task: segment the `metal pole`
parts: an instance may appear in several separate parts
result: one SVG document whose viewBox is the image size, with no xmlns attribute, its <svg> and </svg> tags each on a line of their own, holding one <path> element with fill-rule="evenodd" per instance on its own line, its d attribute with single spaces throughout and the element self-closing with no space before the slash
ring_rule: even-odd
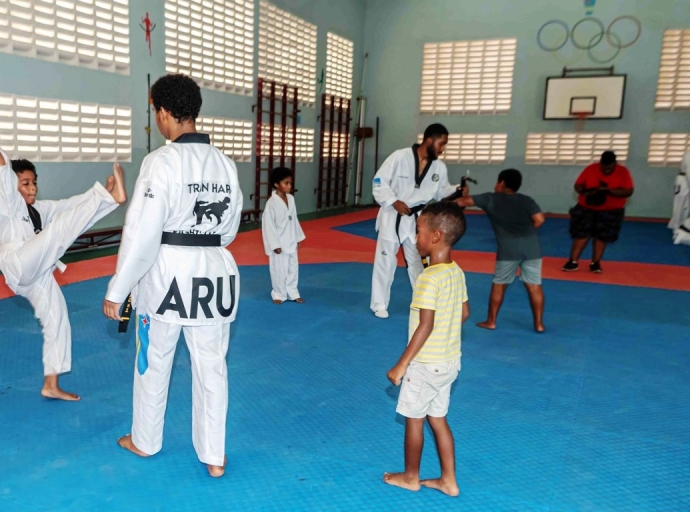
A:
<svg viewBox="0 0 690 512">
<path fill-rule="evenodd" d="M 147 154 L 151 152 L 151 93 L 150 74 L 147 74 L 147 83 L 148 87 L 147 88 L 148 92 L 147 97 L 147 110 L 148 122 L 146 130 L 147 134 Z"/>
<path fill-rule="evenodd" d="M 365 138 L 363 137 L 364 133 L 359 133 L 361 135 L 358 146 L 358 151 L 357 166 L 355 188 L 355 205 L 359 206 L 361 202 L 363 174 Z M 366 98 L 361 97 L 357 99 L 360 101 L 360 109 L 358 123 L 358 128 L 362 128 L 364 124 L 366 112 Z"/>
<path fill-rule="evenodd" d="M 378 172 L 378 163 L 379 141 L 379 135 L 380 119 L 377 115 L 376 122 L 376 130 L 375 149 L 375 153 L 374 172 Z"/>
</svg>

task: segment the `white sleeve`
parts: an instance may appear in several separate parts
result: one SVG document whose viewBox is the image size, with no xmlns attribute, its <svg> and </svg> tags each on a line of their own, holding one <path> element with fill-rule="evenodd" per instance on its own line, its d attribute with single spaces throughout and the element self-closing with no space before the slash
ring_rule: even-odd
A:
<svg viewBox="0 0 690 512">
<path fill-rule="evenodd" d="M 0 167 L 0 214 L 4 216 L 11 217 L 16 216 L 18 211 L 21 211 L 22 205 L 25 203 L 18 190 L 18 179 L 11 167 L 11 160 L 4 152 L 0 151 L 5 161 L 5 165 Z"/>
<path fill-rule="evenodd" d="M 297 215 L 295 202 L 293 198 L 292 203 L 292 214 L 294 218 L 296 225 L 296 242 L 299 243 L 306 239 L 306 237 L 302 229 Z"/>
<path fill-rule="evenodd" d="M 228 159 L 230 163 L 231 169 L 230 177 L 232 214 L 232 222 L 227 233 L 224 233 L 221 237 L 221 239 L 223 246 L 229 246 L 236 236 L 239 228 L 241 219 L 241 215 L 243 204 L 243 198 L 239 182 L 236 166 L 232 160 Z"/>
<path fill-rule="evenodd" d="M 444 162 L 439 162 L 439 186 L 436 194 L 434 198 L 435 200 L 439 201 L 453 194 L 457 189 L 458 185 L 453 185 L 449 184 L 447 167 Z"/>
<path fill-rule="evenodd" d="M 160 250 L 163 228 L 170 211 L 169 199 L 170 195 L 166 164 L 166 160 L 158 154 L 151 158 L 145 158 L 132 197 L 127 213 L 118 258 L 116 272 L 109 284 L 106 299 L 115 303 L 122 303 L 134 287 L 155 263 Z"/>
<path fill-rule="evenodd" d="M 681 164 L 681 168 L 680 172 L 685 174 L 685 179 L 688 185 L 688 188 L 690 188 L 690 151 L 688 151 L 685 155 L 683 159 Z"/>
<path fill-rule="evenodd" d="M 272 197 L 266 203 L 262 218 L 262 232 L 265 250 L 267 254 L 269 254 L 282 247 L 280 241 L 277 231 L 277 227 L 275 223 L 275 214 Z"/>
<path fill-rule="evenodd" d="M 391 187 L 391 182 L 393 178 L 398 158 L 397 152 L 389 156 L 384 162 L 374 176 L 372 187 L 373 197 L 381 207 L 390 206 L 398 200 Z"/>
</svg>

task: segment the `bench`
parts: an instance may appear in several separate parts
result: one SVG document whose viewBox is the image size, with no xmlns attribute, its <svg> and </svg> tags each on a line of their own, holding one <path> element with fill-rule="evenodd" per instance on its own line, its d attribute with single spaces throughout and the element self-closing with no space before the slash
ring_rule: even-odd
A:
<svg viewBox="0 0 690 512">
<path fill-rule="evenodd" d="M 241 224 L 253 222 L 258 222 L 261 214 L 261 210 L 255 209 L 249 209 L 241 211 Z"/>
<path fill-rule="evenodd" d="M 110 228 L 108 229 L 95 230 L 87 232 L 78 237 L 66 252 L 71 252 L 115 245 L 119 245 L 121 241 L 122 228 Z"/>
</svg>

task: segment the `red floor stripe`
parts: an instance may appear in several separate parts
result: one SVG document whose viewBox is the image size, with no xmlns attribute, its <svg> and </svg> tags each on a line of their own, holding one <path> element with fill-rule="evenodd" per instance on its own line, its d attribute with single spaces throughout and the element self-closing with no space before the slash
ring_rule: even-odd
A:
<svg viewBox="0 0 690 512">
<path fill-rule="evenodd" d="M 308 238 L 300 249 L 300 260 L 302 264 L 359 262 L 372 264 L 376 244 L 374 240 L 333 230 L 333 228 L 375 218 L 377 210 L 369 208 L 353 213 L 304 222 L 302 226 Z M 690 291 L 690 267 L 642 263 L 607 261 L 603 264 L 605 272 L 601 274 L 592 274 L 585 267 L 578 272 L 565 273 L 560 270 L 563 263 L 563 258 L 545 257 L 542 276 L 547 279 L 574 281 L 686 291 Z M 115 269 L 116 256 L 109 256 L 70 264 L 64 274 L 56 273 L 56 278 L 61 285 L 112 275 Z M 268 257 L 264 254 L 260 229 L 240 234 L 230 247 L 239 266 L 268 265 Z M 493 274 L 496 254 L 471 251 L 454 251 L 453 256 L 466 272 Z M 0 275 L 0 300 L 14 295 L 5 284 L 4 277 Z M 401 255 L 398 265 L 404 265 Z"/>
</svg>

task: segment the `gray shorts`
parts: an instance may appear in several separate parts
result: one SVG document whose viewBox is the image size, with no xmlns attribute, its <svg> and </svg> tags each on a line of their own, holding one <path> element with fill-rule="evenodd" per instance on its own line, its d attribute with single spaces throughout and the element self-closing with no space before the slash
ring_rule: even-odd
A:
<svg viewBox="0 0 690 512">
<path fill-rule="evenodd" d="M 494 279 L 492 283 L 499 284 L 510 284 L 514 281 L 518 268 L 520 269 L 521 279 L 525 284 L 541 285 L 542 281 L 542 258 L 520 261 L 518 260 L 500 260 L 496 262 Z"/>
<path fill-rule="evenodd" d="M 408 368 L 402 382 L 396 412 L 408 418 L 422 419 L 428 416 L 440 418 L 446 416 L 449 406 L 451 385 L 455 381 L 460 370 L 460 358 L 452 361 L 433 363 L 424 363 L 413 361 Z"/>
</svg>

